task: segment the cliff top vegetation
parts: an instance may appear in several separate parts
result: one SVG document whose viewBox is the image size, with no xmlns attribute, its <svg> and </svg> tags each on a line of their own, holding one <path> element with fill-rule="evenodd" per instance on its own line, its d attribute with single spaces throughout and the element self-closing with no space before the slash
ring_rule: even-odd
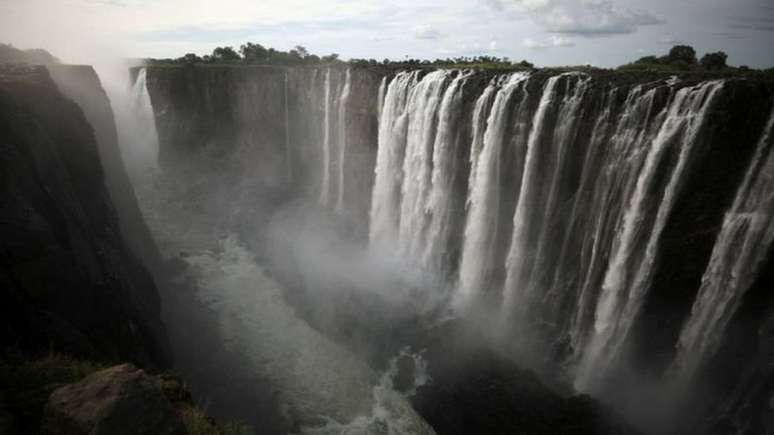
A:
<svg viewBox="0 0 774 435">
<path fill-rule="evenodd" d="M 304 46 L 297 46 L 288 51 L 277 50 L 257 43 L 247 42 L 237 50 L 229 46 L 215 48 L 212 53 L 201 56 L 194 53 L 189 53 L 179 58 L 155 59 L 144 59 L 147 65 L 271 65 L 275 66 L 324 65 L 346 65 L 368 67 L 399 68 L 467 68 L 498 71 L 515 71 L 536 69 L 535 65 L 527 60 L 515 61 L 507 57 L 485 56 L 466 56 L 431 60 L 407 58 L 398 60 L 386 59 L 381 60 L 356 58 L 345 61 L 336 53 L 322 56 L 310 53 Z M 697 73 L 736 74 L 760 71 L 744 66 L 735 67 L 727 65 L 727 54 L 722 51 L 707 53 L 698 59 L 695 49 L 686 45 L 676 45 L 666 55 L 660 56 L 650 55 L 620 66 L 614 70 L 626 72 L 679 73 Z M 588 65 L 553 67 L 546 69 L 555 71 L 605 70 Z M 774 73 L 774 67 L 765 71 Z"/>
</svg>

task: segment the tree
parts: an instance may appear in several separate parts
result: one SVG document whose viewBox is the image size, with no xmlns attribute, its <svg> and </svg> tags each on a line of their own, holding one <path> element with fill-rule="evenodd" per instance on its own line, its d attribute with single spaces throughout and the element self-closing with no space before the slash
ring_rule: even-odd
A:
<svg viewBox="0 0 774 435">
<path fill-rule="evenodd" d="M 212 54 L 212 58 L 214 62 L 219 63 L 236 63 L 241 60 L 240 56 L 232 47 L 228 46 L 226 47 L 218 47 L 213 50 Z"/>
<path fill-rule="evenodd" d="M 339 54 L 336 53 L 332 53 L 332 54 L 325 56 L 324 55 L 321 59 L 321 61 L 326 63 L 339 61 L 338 60 L 339 58 Z"/>
<path fill-rule="evenodd" d="M 713 53 L 707 53 L 702 57 L 700 62 L 703 68 L 707 70 L 721 70 L 727 67 L 726 60 L 727 62 L 727 54 L 721 51 Z"/>
<path fill-rule="evenodd" d="M 294 47 L 294 51 L 297 52 L 300 58 L 304 59 L 309 56 L 309 52 L 308 51 L 305 47 L 298 45 Z"/>
<path fill-rule="evenodd" d="M 690 46 L 684 45 L 677 45 L 672 48 L 667 56 L 668 63 L 678 63 L 676 64 L 684 63 L 688 65 L 693 65 L 697 63 L 696 53 L 694 49 Z"/>
<path fill-rule="evenodd" d="M 192 64 L 200 63 L 202 62 L 202 58 L 193 53 L 187 53 L 187 54 L 177 60 L 179 63 Z"/>
<path fill-rule="evenodd" d="M 660 63 L 660 61 L 658 57 L 650 55 L 651 56 L 646 56 L 642 57 L 634 62 L 636 64 L 656 64 Z"/>
<path fill-rule="evenodd" d="M 240 52 L 242 56 L 245 63 L 265 63 L 268 59 L 268 51 L 266 48 L 259 44 L 249 42 L 240 46 Z"/>
</svg>

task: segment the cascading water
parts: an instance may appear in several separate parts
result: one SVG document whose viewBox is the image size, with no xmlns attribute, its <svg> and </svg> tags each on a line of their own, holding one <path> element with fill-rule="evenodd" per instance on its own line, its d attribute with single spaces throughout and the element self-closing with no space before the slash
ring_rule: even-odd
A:
<svg viewBox="0 0 774 435">
<path fill-rule="evenodd" d="M 387 82 L 387 77 L 383 77 L 381 82 L 379 88 L 377 96 L 377 119 L 381 120 L 381 116 L 383 108 L 385 97 Z"/>
<path fill-rule="evenodd" d="M 345 172 L 346 154 L 347 150 L 348 132 L 347 128 L 348 124 L 347 112 L 347 108 L 351 91 L 351 69 L 346 70 L 345 82 L 338 103 L 338 133 L 339 143 L 338 147 L 339 151 L 338 168 L 338 193 L 336 205 L 336 211 L 342 214 L 344 207 Z"/>
<path fill-rule="evenodd" d="M 372 194 L 372 200 L 369 235 L 371 245 L 380 247 L 393 244 L 398 235 L 400 216 L 400 191 L 403 180 L 402 168 L 405 150 L 408 122 L 408 101 L 412 90 L 416 84 L 418 79 L 417 73 L 400 72 L 390 83 L 385 95 L 379 123 L 378 146 L 377 158 L 375 168 L 375 182 Z"/>
<path fill-rule="evenodd" d="M 528 284 L 528 276 L 524 276 L 528 273 L 530 257 L 535 246 L 528 246 L 528 235 L 527 230 L 529 229 L 528 212 L 533 206 L 532 201 L 536 201 L 535 183 L 540 182 L 534 178 L 542 174 L 536 172 L 538 168 L 536 167 L 538 148 L 542 135 L 545 134 L 543 127 L 549 108 L 553 101 L 556 89 L 560 76 L 550 78 L 545 84 L 542 97 L 532 123 L 532 130 L 528 139 L 524 171 L 520 186 L 519 198 L 513 220 L 514 230 L 506 264 L 507 273 L 503 293 L 502 316 L 507 323 L 516 310 L 521 308 L 517 306 L 521 293 L 525 291 Z"/>
<path fill-rule="evenodd" d="M 136 134 L 133 138 L 133 144 L 131 148 L 123 147 L 121 151 L 124 159 L 132 172 L 133 177 L 141 176 L 146 169 L 158 170 L 158 162 L 159 146 L 155 118 L 147 85 L 147 68 L 141 68 L 131 89 L 132 103 L 132 116 L 127 116 L 125 122 L 131 123 L 132 128 Z"/>
<path fill-rule="evenodd" d="M 438 112 L 451 72 L 441 70 L 427 74 L 411 91 L 407 111 L 409 116 L 405 147 L 405 156 L 403 162 L 403 180 L 401 190 L 402 199 L 400 203 L 399 242 L 401 253 L 413 259 L 422 260 L 425 247 L 427 220 L 427 203 L 431 185 L 433 144 L 436 136 L 438 121 Z"/>
<path fill-rule="evenodd" d="M 292 154 L 290 138 L 290 123 L 288 89 L 288 73 L 286 72 L 284 76 L 284 110 L 285 132 L 285 142 L 287 173 L 288 180 L 293 180 L 292 163 Z"/>
<path fill-rule="evenodd" d="M 292 83 L 304 74 L 285 76 L 285 123 L 292 124 L 304 97 L 313 104 L 310 132 L 294 130 L 292 147 L 297 162 L 310 155 L 315 175 L 321 163 L 321 177 L 310 177 L 309 191 L 320 193 L 318 202 L 341 213 L 360 204 L 364 213 L 370 207 L 368 235 L 375 262 L 390 261 L 393 255 L 432 279 L 413 281 L 407 294 L 420 287 L 434 294 L 454 287 L 453 308 L 460 317 L 470 313 L 473 325 L 483 313 L 501 352 L 524 351 L 567 369 L 576 389 L 604 396 L 611 381 L 626 368 L 627 356 L 636 356 L 642 318 L 663 287 L 661 269 L 680 224 L 676 215 L 690 207 L 685 187 L 699 184 L 708 147 L 721 140 L 712 120 L 720 116 L 717 102 L 732 98 L 723 81 L 661 80 L 643 83 L 637 77 L 609 80 L 592 72 L 551 75 L 541 71 L 501 74 L 447 70 L 399 72 L 391 75 L 334 68 L 315 70 L 308 83 Z M 705 273 L 696 299 L 674 309 L 675 325 L 666 333 L 677 335 L 680 319 L 685 321 L 679 338 L 666 344 L 679 346 L 671 372 L 690 377 L 714 356 L 774 240 L 772 115 L 750 163 L 733 205 L 688 211 L 712 214 L 719 223 L 722 211 L 727 211 L 722 227 L 702 228 L 716 242 L 708 262 L 697 270 Z M 352 173 L 364 167 L 370 176 L 372 151 L 376 151 L 372 188 L 354 185 Z M 219 254 L 195 255 L 191 260 L 214 276 Z M 349 430 L 372 419 L 347 420 L 350 414 L 327 427 L 333 432 Z M 261 326 L 228 300 L 222 302 L 235 315 Z M 365 138 L 379 129 L 376 150 Z M 293 322 L 286 328 L 303 336 L 305 328 Z M 224 290 L 227 276 L 207 282 Z M 314 138 L 308 150 L 300 146 L 306 133 Z M 276 380 L 291 389 L 302 388 L 285 378 Z M 338 348 L 314 342 L 328 355 Z M 370 104 L 376 119 L 363 111 L 363 102 Z M 358 188 L 370 194 L 370 203 L 357 195 Z M 263 358 L 262 349 L 255 348 L 255 362 Z M 314 386 L 316 381 L 303 378 L 298 382 Z M 258 281 L 257 268 L 248 274 Z M 362 383 L 355 388 L 363 399 Z M 290 137 L 285 142 L 290 157 Z"/>
<path fill-rule="evenodd" d="M 689 381 L 701 363 L 716 352 L 728 324 L 741 303 L 743 295 L 751 286 L 774 239 L 774 141 L 772 137 L 772 129 L 774 125 L 774 112 L 772 112 L 743 181 L 737 193 L 733 204 L 725 216 L 722 228 L 718 236 L 697 297 L 694 303 L 690 317 L 683 327 L 677 346 L 678 351 L 671 369 L 674 375 Z"/>
<path fill-rule="evenodd" d="M 438 112 L 438 125 L 436 135 L 432 149 L 432 163 L 431 184 L 425 209 L 428 216 L 427 233 L 424 252 L 422 258 L 422 265 L 430 270 L 442 272 L 450 269 L 449 243 L 453 226 L 452 221 L 455 209 L 454 204 L 454 182 L 459 172 L 457 155 L 461 140 L 460 136 L 464 86 L 470 75 L 469 73 L 459 73 L 454 79 L 446 90 Z"/>
<path fill-rule="evenodd" d="M 621 348 L 642 305 L 649 281 L 658 246 L 659 238 L 673 205 L 682 180 L 683 171 L 696 148 L 696 140 L 703 125 L 704 116 L 724 82 L 707 82 L 700 85 L 680 89 L 671 102 L 665 119 L 656 136 L 649 145 L 643 166 L 638 176 L 635 189 L 628 203 L 605 277 L 596 310 L 594 326 L 591 339 L 584 352 L 576 384 L 581 389 L 593 388 L 595 381 L 593 373 L 605 373 L 620 355 Z M 652 185 L 658 182 L 656 176 L 659 164 L 670 147 L 678 147 L 678 156 L 661 196 L 654 197 Z M 646 220 L 646 214 L 650 211 L 646 205 L 658 203 L 655 215 Z M 652 223 L 650 228 L 642 228 L 643 221 Z M 640 241 L 642 234 L 647 234 L 647 239 Z"/>
<path fill-rule="evenodd" d="M 701 153 L 705 118 L 723 88 L 722 80 L 683 86 L 677 79 L 607 90 L 596 102 L 586 97 L 594 92 L 591 77 L 575 73 L 547 77 L 539 99 L 530 104 L 529 75 L 518 73 L 493 78 L 479 94 L 472 109 L 466 213 L 454 304 L 462 313 L 485 293 L 502 302 L 501 315 L 506 326 L 513 320 L 523 321 L 519 336 L 537 328 L 536 340 L 553 339 L 561 342 L 530 345 L 565 346 L 565 359 L 576 364 L 575 386 L 583 391 L 595 390 L 610 371 L 614 370 L 646 297 L 659 249 L 659 240 L 693 160 Z M 449 171 L 462 171 L 451 162 L 460 158 L 450 139 L 456 134 L 450 122 L 450 110 L 460 110 L 460 90 L 466 88 L 463 72 L 435 71 L 418 80 L 418 73 L 400 72 L 385 87 L 384 103 L 380 107 L 379 142 L 370 217 L 370 241 L 373 248 L 399 240 L 395 251 L 418 261 L 422 268 L 439 271 L 452 247 L 448 243 L 450 201 Z M 726 237 L 746 231 L 750 239 L 762 237 L 764 226 L 745 223 L 762 213 L 750 211 L 751 204 L 733 220 L 739 228 Z M 765 239 L 760 246 L 744 245 L 750 254 L 738 260 L 749 268 L 767 247 Z M 496 282 L 494 270 L 506 253 L 502 281 Z M 503 174 L 508 173 L 515 189 L 503 190 Z M 681 345 L 690 347 L 691 333 L 684 330 Z M 693 320 L 685 328 L 694 329 L 710 320 Z M 710 304 L 717 304 L 717 296 L 703 296 Z M 500 239 L 510 234 L 510 245 L 505 247 Z M 588 135 L 578 126 L 590 122 Z M 510 210 L 513 221 L 500 217 Z M 512 208 L 502 208 L 505 200 L 512 201 Z M 701 291 L 712 292 L 706 282 Z M 503 161 L 505 150 L 512 156 Z"/>
<path fill-rule="evenodd" d="M 476 300 L 480 292 L 486 291 L 489 286 L 493 266 L 497 260 L 495 245 L 498 235 L 498 222 L 500 199 L 501 150 L 505 142 L 505 132 L 510 120 L 511 101 L 518 90 L 522 95 L 517 105 L 517 112 L 526 98 L 526 85 L 529 75 L 522 73 L 515 73 L 509 77 L 498 91 L 498 84 L 490 83 L 477 101 L 473 114 L 473 138 L 470 155 L 471 169 L 468 185 L 469 192 L 467 222 L 464 235 L 464 242 L 460 268 L 459 289 L 456 298 L 456 306 L 463 309 Z"/>
<path fill-rule="evenodd" d="M 331 70 L 327 69 L 325 74 L 324 89 L 324 109 L 323 132 L 323 141 L 322 178 L 320 190 L 320 196 L 319 200 L 321 204 L 328 205 L 330 192 L 330 176 L 331 154 L 331 130 L 330 126 L 331 122 Z"/>
</svg>

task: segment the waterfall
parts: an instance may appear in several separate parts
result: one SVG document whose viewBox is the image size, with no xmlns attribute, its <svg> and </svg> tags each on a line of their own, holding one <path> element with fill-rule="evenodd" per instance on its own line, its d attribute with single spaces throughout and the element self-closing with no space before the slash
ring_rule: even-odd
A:
<svg viewBox="0 0 774 435">
<path fill-rule="evenodd" d="M 391 243 L 397 239 L 400 216 L 400 190 L 403 178 L 402 167 L 406 142 L 408 119 L 407 105 L 410 92 L 416 84 L 418 77 L 417 73 L 400 72 L 396 75 L 387 88 L 381 113 L 379 124 L 377 159 L 375 167 L 375 179 L 371 203 L 369 238 L 372 245 L 383 245 Z"/>
<path fill-rule="evenodd" d="M 457 160 L 463 101 L 463 90 L 465 82 L 469 77 L 470 73 L 459 73 L 445 91 L 438 115 L 438 126 L 432 150 L 432 163 L 431 184 L 426 207 L 426 213 L 429 219 L 424 251 L 422 258 L 422 263 L 428 270 L 439 271 L 447 270 L 450 263 L 448 246 L 453 226 L 452 221 L 454 210 L 454 182 L 457 172 Z"/>
<path fill-rule="evenodd" d="M 728 323 L 739 307 L 745 293 L 753 283 L 774 239 L 774 141 L 771 136 L 774 123 L 774 112 L 772 112 L 743 181 L 730 208 L 725 215 L 722 228 L 716 240 L 709 263 L 703 275 L 700 288 L 689 318 L 682 329 L 677 346 L 677 354 L 670 371 L 686 380 L 692 378 L 702 362 L 713 355 L 719 346 Z"/>
<path fill-rule="evenodd" d="M 345 185 L 344 181 L 346 156 L 348 136 L 347 131 L 348 122 L 347 117 L 347 106 L 349 101 L 351 90 L 351 69 L 346 69 L 345 83 L 339 98 L 338 119 L 339 156 L 338 169 L 338 194 L 336 206 L 336 211 L 342 214 L 344 205 L 344 193 Z"/>
<path fill-rule="evenodd" d="M 136 134 L 133 138 L 133 146 L 131 150 L 121 150 L 129 154 L 123 156 L 127 163 L 129 168 L 139 168 L 138 176 L 147 169 L 158 170 L 159 145 L 154 113 L 147 85 L 147 68 L 140 68 L 137 77 L 131 91 L 132 98 L 133 128 Z"/>
<path fill-rule="evenodd" d="M 426 211 L 431 182 L 433 146 L 438 122 L 438 111 L 451 71 L 439 70 L 428 74 L 412 89 L 408 105 L 409 119 L 403 166 L 402 200 L 400 206 L 399 241 L 401 254 L 413 259 L 421 259 L 424 251 L 428 218 Z"/>
<path fill-rule="evenodd" d="M 380 84 L 378 91 L 377 98 L 377 119 L 381 121 L 381 116 L 385 99 L 385 95 L 387 83 L 387 77 L 383 77 Z"/>
<path fill-rule="evenodd" d="M 585 208 L 585 216 L 576 216 L 577 220 L 585 221 L 585 229 L 578 234 L 581 256 L 576 267 L 577 302 L 571 299 L 572 308 L 570 318 L 569 333 L 575 358 L 580 358 L 588 332 L 592 325 L 596 302 L 613 241 L 615 231 L 611 231 L 621 219 L 626 198 L 630 195 L 636 181 L 636 175 L 642 163 L 648 145 L 665 115 L 665 111 L 653 114 L 657 88 L 644 92 L 642 86 L 635 86 L 628 93 L 619 116 L 609 121 L 604 119 L 611 114 L 604 114 L 596 125 L 587 160 L 584 166 L 585 183 L 580 186 L 588 191 L 589 203 Z M 558 275 L 554 283 L 570 279 Z M 554 291 L 561 291 L 555 286 Z"/>
<path fill-rule="evenodd" d="M 459 288 L 455 303 L 457 307 L 463 309 L 475 300 L 480 292 L 487 290 L 493 266 L 496 261 L 495 243 L 498 238 L 498 222 L 500 199 L 500 174 L 501 150 L 504 145 L 506 128 L 510 121 L 511 100 L 516 92 L 520 90 L 522 94 L 516 110 L 521 111 L 521 104 L 527 99 L 526 86 L 528 75 L 523 73 L 516 73 L 507 78 L 507 82 L 499 89 L 496 83 L 490 82 L 476 103 L 473 114 L 473 128 L 470 158 L 471 170 L 468 184 L 469 194 L 467 203 L 468 209 L 459 276 Z"/>
<path fill-rule="evenodd" d="M 507 260 L 504 294 L 504 320 L 514 316 L 518 321 L 525 320 L 524 315 L 527 311 L 532 311 L 533 306 L 547 289 L 546 276 L 553 269 L 548 259 L 555 258 L 556 253 L 549 252 L 554 244 L 550 237 L 560 233 L 563 229 L 559 221 L 564 204 L 560 203 L 560 191 L 566 180 L 567 149 L 574 142 L 577 124 L 581 114 L 581 104 L 589 81 L 588 77 L 576 74 L 567 74 L 550 78 L 547 84 L 528 141 L 524 172 L 513 222 L 514 230 Z M 551 103 L 557 99 L 559 91 L 565 94 L 556 106 Z M 556 125 L 552 128 L 551 116 L 556 116 Z M 565 85 L 563 90 L 558 86 L 563 79 Z"/>
<path fill-rule="evenodd" d="M 320 203 L 324 205 L 328 205 L 330 192 L 330 175 L 331 153 L 330 147 L 331 145 L 331 133 L 330 124 L 331 118 L 330 114 L 331 106 L 331 73 L 330 68 L 326 70 L 324 85 L 324 105 L 323 136 L 323 173 L 321 185 Z"/>
<path fill-rule="evenodd" d="M 656 136 L 649 145 L 643 166 L 638 175 L 635 188 L 619 227 L 614 249 L 602 286 L 602 290 L 597 303 L 591 341 L 586 347 L 576 381 L 576 386 L 584 390 L 594 387 L 595 380 L 594 374 L 605 373 L 618 357 L 622 346 L 634 321 L 639 313 L 650 278 L 659 239 L 681 183 L 684 170 L 695 148 L 695 143 L 708 108 L 723 85 L 719 80 L 680 89 L 670 104 L 666 117 Z M 666 186 L 654 193 L 654 185 L 659 182 L 657 175 L 658 169 L 672 147 L 678 147 L 677 161 L 671 169 Z M 655 217 L 650 213 L 656 209 Z"/>
<path fill-rule="evenodd" d="M 528 139 L 524 173 L 519 194 L 519 198 L 513 220 L 514 230 L 510 247 L 506 262 L 507 275 L 503 292 L 503 316 L 507 321 L 517 307 L 520 292 L 527 286 L 526 277 L 522 276 L 527 268 L 526 261 L 528 256 L 531 252 L 526 240 L 529 227 L 527 220 L 527 211 L 531 209 L 534 200 L 532 191 L 534 187 L 530 180 L 534 179 L 537 171 L 536 165 L 538 152 L 537 148 L 544 133 L 543 126 L 549 107 L 552 103 L 560 76 L 554 76 L 549 79 L 545 85 L 541 99 L 532 123 L 532 130 Z"/>
<path fill-rule="evenodd" d="M 288 181 L 292 181 L 293 177 L 292 168 L 292 155 L 290 141 L 290 132 L 289 111 L 288 88 L 288 73 L 285 71 L 284 78 L 284 111 L 285 133 L 285 142 L 286 160 Z"/>
<path fill-rule="evenodd" d="M 423 269 L 457 284 L 452 306 L 462 313 L 482 301 L 495 304 L 504 331 L 498 335 L 528 346 L 572 368 L 576 389 L 595 392 L 617 368 L 651 286 L 661 239 L 687 178 L 694 176 L 692 162 L 703 156 L 707 115 L 725 86 L 723 80 L 686 84 L 676 80 L 661 80 L 639 85 L 600 85 L 592 76 L 576 73 L 560 74 L 543 79 L 521 73 L 496 76 L 476 91 L 477 82 L 461 71 L 442 70 L 430 72 L 401 72 L 380 82 L 378 91 L 379 135 L 370 214 L 370 242 L 373 247 L 386 247 Z M 674 366 L 687 371 L 713 354 L 726 327 L 761 266 L 762 259 L 774 239 L 770 183 L 773 161 L 770 120 L 733 207 L 728 211 L 689 320 L 684 325 Z M 454 199 L 464 194 L 465 202 Z"/>
</svg>

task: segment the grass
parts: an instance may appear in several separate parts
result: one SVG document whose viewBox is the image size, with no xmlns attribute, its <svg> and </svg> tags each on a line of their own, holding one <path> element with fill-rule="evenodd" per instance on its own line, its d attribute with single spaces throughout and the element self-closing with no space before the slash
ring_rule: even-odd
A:
<svg viewBox="0 0 774 435">
<path fill-rule="evenodd" d="M 254 435 L 252 429 L 245 425 L 240 423 L 229 423 L 223 426 L 217 426 L 212 419 L 201 410 L 194 407 L 186 406 L 179 412 L 189 435 Z"/>
<path fill-rule="evenodd" d="M 107 368 L 105 365 L 91 361 L 78 359 L 62 354 L 52 352 L 44 357 L 33 359 L 26 359 L 20 356 L 0 356 L 0 418 L 4 411 L 13 416 L 15 425 L 20 433 L 39 433 L 45 405 L 53 391 L 65 385 L 74 383 L 97 371 Z M 201 410 L 189 404 L 179 404 L 178 409 L 181 417 L 190 435 L 254 435 L 252 429 L 245 425 L 237 423 L 218 425 Z"/>
<path fill-rule="evenodd" d="M 16 357 L 0 359 L 0 391 L 4 393 L 5 408 L 16 418 L 16 422 L 23 433 L 36 433 L 40 425 L 44 407 L 53 391 L 62 386 L 79 381 L 88 375 L 106 367 L 90 361 L 78 360 L 59 353 L 51 353 L 44 357 L 32 360 L 27 360 Z"/>
</svg>

